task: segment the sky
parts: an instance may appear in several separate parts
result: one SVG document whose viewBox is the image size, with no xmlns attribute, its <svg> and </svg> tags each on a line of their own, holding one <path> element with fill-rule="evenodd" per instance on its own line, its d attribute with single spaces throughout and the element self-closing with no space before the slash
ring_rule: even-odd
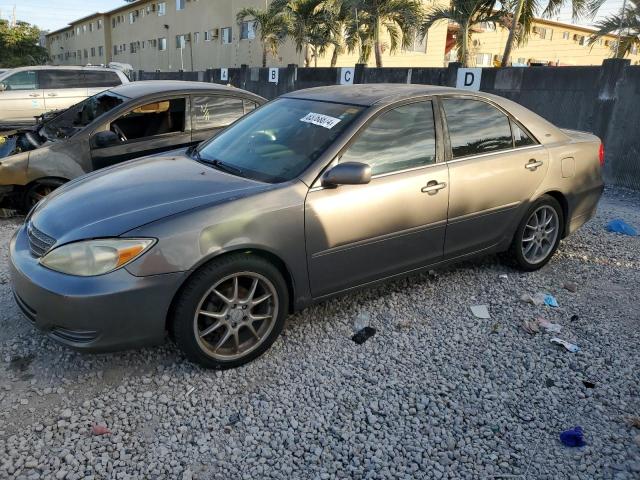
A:
<svg viewBox="0 0 640 480">
<path fill-rule="evenodd" d="M 42 29 L 55 30 L 63 27 L 74 20 L 96 12 L 103 12 L 125 4 L 123 0 L 0 0 L 0 16 L 5 19 L 10 18 L 15 5 L 16 8 L 16 16 L 18 20 L 22 20 L 36 25 Z M 623 0 L 606 0 L 596 19 L 614 12 L 620 11 Z M 565 22 L 571 22 L 571 8 L 565 8 L 554 20 Z M 592 23 L 591 19 L 584 19 L 577 23 L 584 25 Z"/>
</svg>

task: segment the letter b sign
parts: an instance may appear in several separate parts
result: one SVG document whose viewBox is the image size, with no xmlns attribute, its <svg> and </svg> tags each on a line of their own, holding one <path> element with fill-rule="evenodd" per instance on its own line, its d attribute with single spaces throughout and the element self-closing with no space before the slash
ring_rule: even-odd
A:
<svg viewBox="0 0 640 480">
<path fill-rule="evenodd" d="M 480 85 L 482 72 L 482 68 L 459 68 L 457 72 L 457 78 L 456 87 L 460 89 L 464 89 L 477 91 L 480 89 Z"/>
<path fill-rule="evenodd" d="M 268 81 L 271 83 L 278 83 L 278 75 L 279 71 L 278 68 L 269 68 L 269 77 Z"/>
</svg>

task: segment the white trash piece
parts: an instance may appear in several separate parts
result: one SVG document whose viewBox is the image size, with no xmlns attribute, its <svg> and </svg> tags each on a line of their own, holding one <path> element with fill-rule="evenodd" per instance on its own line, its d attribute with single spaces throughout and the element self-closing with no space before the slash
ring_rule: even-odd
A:
<svg viewBox="0 0 640 480">
<path fill-rule="evenodd" d="M 491 317 L 490 316 L 487 305 L 474 305 L 470 307 L 472 312 L 475 317 L 483 319 L 488 319 Z"/>
<path fill-rule="evenodd" d="M 572 353 L 576 353 L 580 350 L 578 346 L 571 343 L 565 340 L 560 339 L 560 338 L 555 337 L 550 340 L 550 342 L 558 344 L 564 346 L 566 349 Z"/>
</svg>

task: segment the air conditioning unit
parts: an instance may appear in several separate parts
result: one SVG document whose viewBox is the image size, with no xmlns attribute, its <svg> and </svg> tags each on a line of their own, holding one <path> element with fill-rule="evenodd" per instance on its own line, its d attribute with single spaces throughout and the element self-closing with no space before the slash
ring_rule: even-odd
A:
<svg viewBox="0 0 640 480">
<path fill-rule="evenodd" d="M 212 38 L 216 39 L 219 38 L 219 28 L 214 28 L 211 30 L 211 34 Z"/>
</svg>

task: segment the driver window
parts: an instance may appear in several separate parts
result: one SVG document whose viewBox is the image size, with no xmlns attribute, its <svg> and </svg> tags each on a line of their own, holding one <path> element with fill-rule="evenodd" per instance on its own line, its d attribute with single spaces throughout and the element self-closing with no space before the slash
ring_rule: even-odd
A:
<svg viewBox="0 0 640 480">
<path fill-rule="evenodd" d="M 7 91 L 26 90 L 34 90 L 38 88 L 37 76 L 35 71 L 23 71 L 14 74 L 3 80 L 2 81 Z"/>
<path fill-rule="evenodd" d="M 184 98 L 162 100 L 146 104 L 135 108 L 111 123 L 110 130 L 117 134 L 122 141 L 128 141 L 170 133 L 181 132 L 185 131 L 185 107 L 186 103 Z"/>
</svg>

